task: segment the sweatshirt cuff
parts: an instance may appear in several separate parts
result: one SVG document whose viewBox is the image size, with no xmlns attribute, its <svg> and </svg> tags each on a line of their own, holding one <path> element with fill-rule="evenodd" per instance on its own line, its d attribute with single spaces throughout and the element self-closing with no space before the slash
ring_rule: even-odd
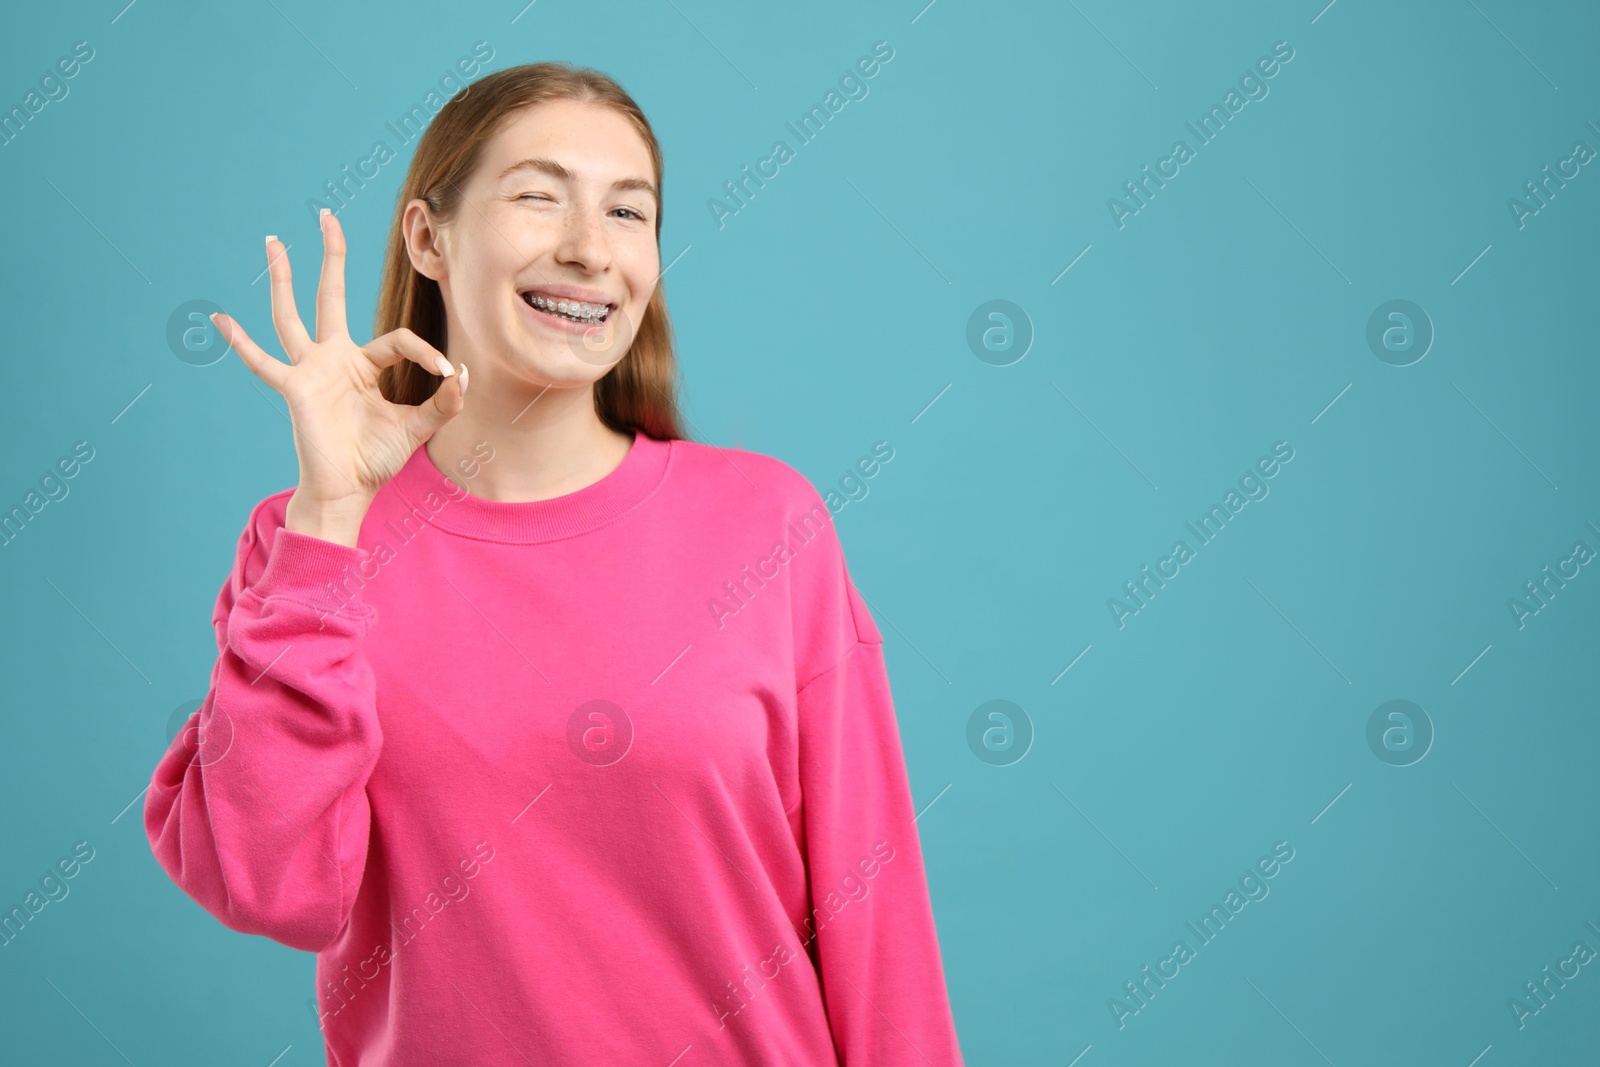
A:
<svg viewBox="0 0 1600 1067">
<path fill-rule="evenodd" d="M 374 615 L 376 610 L 361 599 L 360 588 L 367 580 L 359 571 L 371 555 L 367 550 L 340 544 L 281 527 L 276 530 L 265 567 L 252 588 L 260 598 L 285 597 L 306 603 L 329 600 L 337 592 L 337 600 L 346 608 L 361 616 Z M 334 592 L 326 588 L 331 582 Z"/>
</svg>

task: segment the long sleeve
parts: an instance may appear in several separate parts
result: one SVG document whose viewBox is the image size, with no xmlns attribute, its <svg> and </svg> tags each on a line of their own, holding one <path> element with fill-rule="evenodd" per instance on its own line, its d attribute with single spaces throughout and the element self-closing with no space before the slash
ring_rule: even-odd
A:
<svg viewBox="0 0 1600 1067">
<path fill-rule="evenodd" d="M 377 613 L 360 599 L 358 570 L 370 557 L 366 551 L 283 529 L 287 490 L 257 504 L 240 539 L 232 571 L 219 594 L 213 616 L 219 654 L 203 704 L 174 739 L 154 771 L 144 806 L 145 828 L 155 857 L 175 883 L 226 926 L 239 932 L 260 934 L 303 951 L 320 951 L 334 941 L 347 920 L 365 867 L 371 816 L 365 788 L 382 746 L 373 675 L 362 646 Z"/>
<path fill-rule="evenodd" d="M 959 1067 L 963 1062 L 949 1004 L 912 801 L 883 654 L 882 639 L 857 591 L 843 576 L 854 639 L 836 665 L 805 683 L 798 695 L 802 824 L 812 909 L 803 932 L 819 968 L 830 1026 L 844 1067 Z"/>
</svg>

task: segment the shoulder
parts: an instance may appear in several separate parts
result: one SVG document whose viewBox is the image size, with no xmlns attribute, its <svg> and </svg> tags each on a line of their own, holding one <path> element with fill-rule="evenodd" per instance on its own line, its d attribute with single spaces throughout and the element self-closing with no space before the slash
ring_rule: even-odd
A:
<svg viewBox="0 0 1600 1067">
<path fill-rule="evenodd" d="M 683 477 L 697 487 L 726 499 L 740 500 L 755 508 L 789 516 L 811 514 L 825 520 L 831 517 L 822 495 L 807 477 L 789 464 L 775 457 L 746 449 L 713 445 L 685 439 L 671 441 L 673 451 L 672 466 Z"/>
<path fill-rule="evenodd" d="M 882 638 L 869 609 L 851 579 L 842 544 L 833 519 L 834 509 L 805 475 L 780 459 L 750 450 L 713 446 L 679 439 L 673 442 L 675 467 L 681 462 L 684 481 L 706 491 L 701 499 L 705 516 L 737 523 L 768 538 L 765 544 L 772 546 L 771 565 L 786 573 L 796 617 L 801 677 L 812 677 L 836 661 L 856 643 L 881 644 Z"/>
</svg>

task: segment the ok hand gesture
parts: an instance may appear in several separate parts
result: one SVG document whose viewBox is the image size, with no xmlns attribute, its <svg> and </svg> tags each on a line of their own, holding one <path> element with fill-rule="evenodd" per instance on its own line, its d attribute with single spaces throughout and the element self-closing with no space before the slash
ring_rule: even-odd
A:
<svg viewBox="0 0 1600 1067">
<path fill-rule="evenodd" d="M 290 359 L 287 365 L 267 354 L 226 314 L 213 315 L 213 320 L 248 368 L 287 400 L 299 464 L 299 481 L 289 511 L 305 531 L 354 545 L 360 519 L 381 487 L 398 472 L 419 445 L 463 409 L 468 373 L 463 364 L 458 372 L 441 353 L 407 328 L 397 329 L 358 347 L 349 335 L 346 322 L 344 267 L 347 247 L 338 219 L 325 210 L 321 218 L 325 254 L 317 293 L 315 341 L 309 336 L 296 311 L 288 256 L 273 236 L 267 238 L 273 321 L 280 343 Z M 379 371 L 406 358 L 447 379 L 429 400 L 415 407 L 384 399 L 378 385 Z"/>
</svg>

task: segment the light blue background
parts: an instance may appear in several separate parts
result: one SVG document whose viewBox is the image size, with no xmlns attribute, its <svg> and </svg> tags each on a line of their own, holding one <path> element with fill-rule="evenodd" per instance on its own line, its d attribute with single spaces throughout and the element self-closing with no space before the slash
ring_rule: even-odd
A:
<svg viewBox="0 0 1600 1067">
<path fill-rule="evenodd" d="M 647 109 L 666 150 L 666 275 L 694 436 L 783 458 L 825 489 L 882 439 L 896 456 L 836 518 L 855 579 L 884 634 L 955 1018 L 969 1064 L 1547 1065 L 1596 1062 L 1600 965 L 1589 965 L 1520 1030 L 1506 1002 L 1600 923 L 1596 696 L 1600 569 L 1589 565 L 1520 630 L 1506 602 L 1581 539 L 1598 550 L 1595 327 L 1600 164 L 1590 164 L 1520 229 L 1506 203 L 1580 139 L 1600 150 L 1600 9 L 1576 2 L 1109 4 L 631 2 L 503 4 L 172 3 L 116 0 L 8 12 L 0 101 L 8 109 L 79 39 L 96 55 L 1 154 L 8 381 L 0 505 L 9 510 L 78 439 L 96 456 L 0 556 L 6 627 L 0 902 L 8 910 L 79 839 L 97 855 L 0 956 L 0 1038 L 10 1062 L 321 1065 L 309 955 L 226 930 L 174 887 L 151 857 L 139 812 L 174 709 L 203 697 L 216 651 L 208 616 L 250 506 L 297 477 L 285 406 L 232 356 L 202 368 L 175 359 L 163 336 L 174 307 L 214 300 L 270 341 L 262 235 L 291 244 L 301 308 L 311 307 L 318 237 L 308 202 L 481 39 L 494 48 L 490 69 L 556 57 L 615 75 Z M 1105 605 L 1281 439 L 1296 455 L 1227 529 L 1120 630 Z M 1279 840 L 1296 850 L 1269 888 L 1120 1030 L 1107 1005 Z M 719 230 L 706 204 L 881 39 L 895 57 L 749 204 Z M 1282 39 L 1296 54 L 1226 129 L 1119 230 L 1106 205 Z M 346 207 L 352 324 L 368 322 L 401 158 Z M 1397 697 L 1425 708 L 1437 734 L 1425 759 L 1404 768 L 1380 762 L 1364 739 L 1371 711 Z M 1438 334 L 1421 362 L 1395 368 L 1367 348 L 1367 317 L 1392 298 L 1419 303 Z M 968 716 L 992 698 L 1018 703 L 1036 734 L 1023 760 L 996 768 L 967 748 Z M 1021 305 L 1036 335 L 1024 359 L 994 367 L 967 347 L 967 318 L 991 298 Z"/>
</svg>

